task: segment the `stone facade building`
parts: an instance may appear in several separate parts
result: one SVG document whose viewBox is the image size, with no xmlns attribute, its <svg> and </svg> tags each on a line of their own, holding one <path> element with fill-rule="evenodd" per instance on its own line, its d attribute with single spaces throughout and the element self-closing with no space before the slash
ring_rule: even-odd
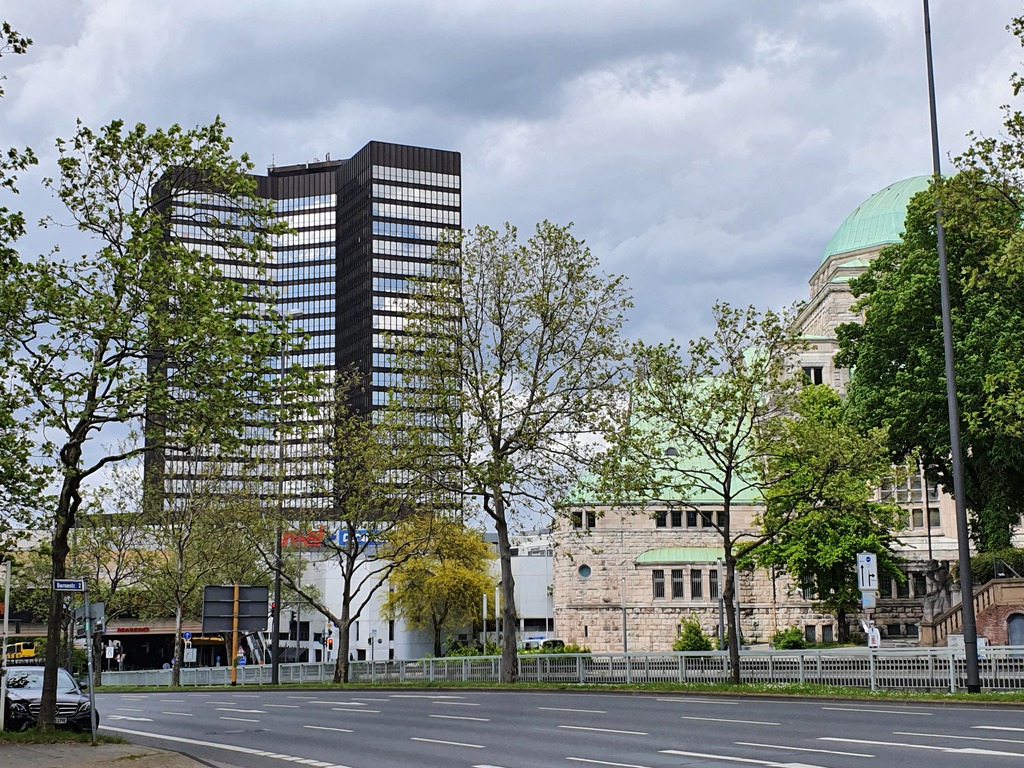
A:
<svg viewBox="0 0 1024 768">
<path fill-rule="evenodd" d="M 574 525 L 557 532 L 553 587 L 555 626 L 559 636 L 597 651 L 670 650 L 682 622 L 694 614 L 707 634 L 716 635 L 720 623 L 719 588 L 724 575 L 721 537 L 703 518 L 720 513 L 713 500 L 701 500 L 682 508 L 638 512 L 598 506 L 581 508 Z M 850 372 L 836 367 L 833 360 L 838 348 L 835 330 L 839 324 L 860 321 L 848 281 L 862 273 L 884 246 L 900 241 L 908 202 L 914 194 L 927 188 L 929 176 L 918 176 L 892 184 L 872 196 L 850 214 L 831 239 L 809 282 L 811 294 L 796 323 L 809 345 L 796 362 L 813 384 L 827 384 L 844 393 Z M 922 600 L 928 592 L 928 560 L 951 561 L 958 557 L 954 502 L 926 479 L 921 468 L 910 467 L 905 478 L 880 487 L 879 498 L 899 504 L 905 511 L 906 528 L 900 533 L 900 554 L 906 559 L 905 581 L 881 575 L 877 606 L 870 616 L 889 642 L 916 643 L 922 618 Z M 766 642 L 777 629 L 797 626 L 809 641 L 830 641 L 839 635 L 833 617 L 814 611 L 814 596 L 785 576 L 759 570 L 738 573 L 739 627 L 746 643 Z M 733 509 L 733 530 L 750 528 L 760 501 L 751 497 Z"/>
</svg>

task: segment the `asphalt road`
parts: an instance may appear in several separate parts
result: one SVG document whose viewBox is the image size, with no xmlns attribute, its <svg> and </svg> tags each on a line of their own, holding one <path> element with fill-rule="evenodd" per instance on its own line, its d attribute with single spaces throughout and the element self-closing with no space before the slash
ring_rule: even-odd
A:
<svg viewBox="0 0 1024 768">
<path fill-rule="evenodd" d="M 550 768 L 554 766 L 609 766 L 620 768 L 771 766 L 778 768 L 982 768 L 1024 765 L 1024 708 L 1016 706 L 939 705 L 868 702 L 570 692 L 396 691 L 245 691 L 180 691 L 140 694 L 102 694 L 97 697 L 104 730 L 123 734 L 132 741 L 182 752 L 213 765 L 253 768 L 284 768 L 288 763 L 328 768 Z"/>
</svg>

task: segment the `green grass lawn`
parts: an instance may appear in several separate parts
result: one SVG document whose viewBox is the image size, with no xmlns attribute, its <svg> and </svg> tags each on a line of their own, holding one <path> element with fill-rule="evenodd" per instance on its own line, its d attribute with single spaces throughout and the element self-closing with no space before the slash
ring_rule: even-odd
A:
<svg viewBox="0 0 1024 768">
<path fill-rule="evenodd" d="M 21 732 L 0 732 L 0 744 L 36 744 L 59 743 L 80 743 L 89 744 L 91 740 L 90 732 L 78 732 L 66 729 L 43 731 L 36 729 L 29 729 Z M 113 744 L 128 743 L 124 738 L 117 736 L 97 735 L 97 744 Z"/>
</svg>

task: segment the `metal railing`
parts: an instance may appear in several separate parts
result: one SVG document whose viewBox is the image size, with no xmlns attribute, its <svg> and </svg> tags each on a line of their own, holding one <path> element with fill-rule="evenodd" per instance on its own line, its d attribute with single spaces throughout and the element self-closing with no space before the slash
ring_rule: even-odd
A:
<svg viewBox="0 0 1024 768">
<path fill-rule="evenodd" d="M 966 669 L 962 648 L 859 649 L 843 648 L 822 650 L 747 650 L 740 653 L 740 675 L 742 682 L 776 684 L 799 683 L 887 690 L 955 692 L 966 688 Z M 527 655 L 519 656 L 519 680 L 526 682 L 548 682 L 585 685 L 663 683 L 728 683 L 729 669 L 727 652 Z M 349 662 L 351 683 L 460 682 L 496 682 L 501 680 L 501 665 L 499 656 Z M 987 647 L 979 662 L 983 690 L 1010 690 L 1024 688 L 1024 647 Z M 279 664 L 280 683 L 321 683 L 333 680 L 334 663 Z M 103 672 L 102 685 L 155 686 L 170 685 L 171 670 Z M 230 667 L 182 668 L 181 686 L 227 685 L 230 681 Z M 238 685 L 270 684 L 270 665 L 249 665 L 238 668 Z"/>
</svg>

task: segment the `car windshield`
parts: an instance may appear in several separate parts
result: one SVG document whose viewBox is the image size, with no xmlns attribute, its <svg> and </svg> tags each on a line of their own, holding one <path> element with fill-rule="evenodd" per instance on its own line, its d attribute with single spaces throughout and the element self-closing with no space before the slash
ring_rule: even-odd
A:
<svg viewBox="0 0 1024 768">
<path fill-rule="evenodd" d="M 43 686 L 43 670 L 19 670 L 15 668 L 9 668 L 7 676 L 7 687 L 11 689 L 36 690 L 41 690 Z M 77 691 L 77 687 L 73 679 L 65 669 L 57 669 L 57 687 L 60 692 L 72 692 Z"/>
<path fill-rule="evenodd" d="M 43 675 L 42 671 L 19 671 L 11 668 L 8 672 L 7 687 L 13 689 L 41 689 L 43 682 Z"/>
</svg>

